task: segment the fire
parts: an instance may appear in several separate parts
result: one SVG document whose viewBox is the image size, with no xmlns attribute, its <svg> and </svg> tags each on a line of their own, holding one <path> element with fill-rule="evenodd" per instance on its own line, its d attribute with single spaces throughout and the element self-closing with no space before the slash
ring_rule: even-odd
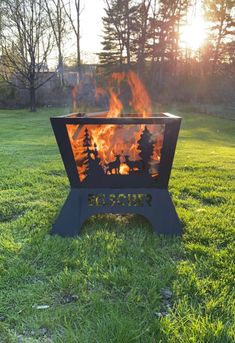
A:
<svg viewBox="0 0 235 343">
<path fill-rule="evenodd" d="M 89 158 L 94 165 L 96 159 L 106 175 L 116 174 L 126 175 L 130 173 L 136 173 L 139 169 L 141 164 L 140 151 L 141 147 L 137 145 L 145 126 L 143 125 L 96 125 L 98 126 L 89 125 L 87 130 L 85 127 L 74 125 L 67 125 L 67 128 L 73 152 L 81 180 L 86 179 L 86 158 L 84 150 L 84 137 L 86 137 L 86 143 L 90 145 L 87 146 Z M 146 117 L 152 114 L 151 101 L 148 94 L 139 78 L 132 70 L 126 73 L 113 73 L 108 85 L 107 89 L 100 88 L 96 88 L 95 97 L 97 99 L 101 96 L 108 96 L 109 100 L 109 109 L 106 115 L 108 117 L 121 117 L 124 106 L 121 100 L 122 96 L 126 93 L 131 94 L 127 102 L 137 117 Z M 152 154 L 152 161 L 149 167 L 153 174 L 157 174 L 156 166 L 160 160 L 161 151 L 163 140 L 164 125 L 149 125 L 148 131 L 152 138 L 154 148 Z M 73 88 L 73 98 L 74 110 L 78 108 L 76 100 L 79 92 L 79 85 Z"/>
<path fill-rule="evenodd" d="M 152 111 L 151 101 L 147 92 L 143 84 L 137 75 L 132 71 L 125 73 L 124 72 L 120 73 L 112 73 L 111 81 L 115 81 L 118 88 L 118 93 L 113 92 L 115 88 L 109 87 L 108 91 L 110 96 L 110 100 L 109 109 L 107 116 L 112 117 L 117 117 L 121 114 L 123 107 L 122 103 L 119 99 L 121 92 L 121 83 L 125 83 L 129 86 L 131 93 L 131 99 L 129 100 L 129 104 L 135 112 L 137 116 L 145 117 L 151 115 Z"/>
<path fill-rule="evenodd" d="M 109 89 L 110 101 L 109 106 L 109 110 L 107 114 L 107 117 L 119 117 L 121 112 L 122 112 L 123 107 L 122 103 L 119 99 L 117 95 L 115 93 L 112 88 Z"/>
<path fill-rule="evenodd" d="M 152 109 L 151 101 L 147 92 L 143 84 L 137 75 L 132 71 L 126 73 L 122 72 L 118 73 L 112 73 L 110 80 L 109 80 L 107 89 L 96 87 L 94 97 L 97 101 L 100 96 L 105 96 L 106 94 L 109 98 L 109 109 L 107 112 L 107 117 L 119 117 L 121 114 L 124 107 L 120 98 L 125 91 L 122 90 L 122 85 L 130 88 L 130 94 L 129 105 L 137 116 L 144 117 L 151 115 Z M 79 94 L 82 89 L 82 82 L 78 85 L 74 86 L 72 91 L 73 107 L 74 112 L 78 111 L 78 107 L 77 98 Z"/>
<path fill-rule="evenodd" d="M 89 133 L 90 141 L 89 149 L 91 153 L 91 158 L 95 160 L 95 148 L 98 153 L 100 164 L 107 175 L 115 174 L 115 162 L 119 167 L 119 173 L 122 175 L 127 175 L 131 172 L 133 173 L 137 172 L 141 162 L 139 141 L 143 132 L 143 125 L 104 125 L 90 125 L 86 127 L 74 125 L 67 125 L 68 133 L 81 181 L 83 181 L 86 177 L 86 160 L 84 143 L 85 131 L 87 129 Z M 161 155 L 161 151 L 163 143 L 164 129 L 164 125 L 149 125 L 148 130 L 152 137 L 151 143 L 153 144 L 152 159 L 149 165 L 150 171 L 154 177 L 158 174 L 157 168 L 159 164 Z"/>
<path fill-rule="evenodd" d="M 130 104 L 139 115 L 145 117 L 149 116 L 152 112 L 152 110 L 151 101 L 147 92 L 144 86 L 138 77 L 134 72 L 130 71 L 127 75 L 128 85 L 129 83 L 132 93 L 132 98 L 130 102 Z"/>
</svg>

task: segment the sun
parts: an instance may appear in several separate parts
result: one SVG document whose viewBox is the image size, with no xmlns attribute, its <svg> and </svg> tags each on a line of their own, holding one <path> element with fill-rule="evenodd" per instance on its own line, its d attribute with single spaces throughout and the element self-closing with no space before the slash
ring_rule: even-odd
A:
<svg viewBox="0 0 235 343">
<path fill-rule="evenodd" d="M 203 44 L 207 36 L 206 31 L 206 24 L 203 18 L 204 17 L 198 16 L 200 17 L 195 17 L 191 24 L 184 25 L 181 30 L 180 37 L 180 44 L 184 47 L 192 50 L 193 51 L 197 51 Z"/>
</svg>

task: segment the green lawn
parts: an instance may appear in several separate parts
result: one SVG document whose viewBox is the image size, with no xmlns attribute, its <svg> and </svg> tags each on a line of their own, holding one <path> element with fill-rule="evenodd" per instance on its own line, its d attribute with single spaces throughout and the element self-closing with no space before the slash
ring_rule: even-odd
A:
<svg viewBox="0 0 235 343">
<path fill-rule="evenodd" d="M 181 113 L 183 121 L 170 183 L 170 191 L 184 227 L 183 238 L 162 237 L 153 234 L 147 222 L 139 217 L 101 216 L 91 219 L 86 224 L 80 237 L 72 239 L 64 239 L 49 235 L 50 228 L 68 193 L 69 185 L 49 122 L 49 115 L 60 114 L 61 110 L 40 110 L 35 114 L 23 110 L 15 111 L 0 111 L 0 343 L 18 342 L 109 343 L 215 343 L 235 342 L 234 263 L 235 259 L 234 228 L 234 141 L 235 125 L 233 121 L 190 113 Z M 166 289 L 173 293 L 169 300 L 165 297 Z"/>
</svg>

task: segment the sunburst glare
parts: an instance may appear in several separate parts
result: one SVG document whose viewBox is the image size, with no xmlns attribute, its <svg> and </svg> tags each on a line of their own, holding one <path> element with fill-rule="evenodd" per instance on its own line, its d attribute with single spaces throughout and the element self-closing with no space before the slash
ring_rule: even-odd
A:
<svg viewBox="0 0 235 343">
<path fill-rule="evenodd" d="M 197 16 L 199 17 L 195 17 L 191 23 L 184 26 L 182 26 L 182 28 L 180 36 L 180 41 L 181 45 L 194 51 L 198 50 L 203 44 L 207 36 L 206 29 L 206 23 L 202 16 Z"/>
</svg>

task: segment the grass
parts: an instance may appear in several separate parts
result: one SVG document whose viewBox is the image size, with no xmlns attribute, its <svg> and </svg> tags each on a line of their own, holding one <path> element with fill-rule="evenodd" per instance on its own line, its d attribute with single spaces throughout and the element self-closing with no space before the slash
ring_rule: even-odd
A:
<svg viewBox="0 0 235 343">
<path fill-rule="evenodd" d="M 232 121 L 184 112 L 182 127 L 170 183 L 170 191 L 184 227 L 184 234 L 181 239 L 154 235 L 145 219 L 134 216 L 94 216 L 84 225 L 82 236 L 72 239 L 49 236 L 50 228 L 68 193 L 68 182 L 48 119 L 50 115 L 59 114 L 62 110 L 44 109 L 35 114 L 24 111 L 0 111 L 0 343 L 18 342 L 93 343 L 231 343 L 235 341 L 234 262 L 234 133 L 235 125 Z M 166 289 L 172 290 L 171 300 L 166 299 L 163 294 Z"/>
</svg>

